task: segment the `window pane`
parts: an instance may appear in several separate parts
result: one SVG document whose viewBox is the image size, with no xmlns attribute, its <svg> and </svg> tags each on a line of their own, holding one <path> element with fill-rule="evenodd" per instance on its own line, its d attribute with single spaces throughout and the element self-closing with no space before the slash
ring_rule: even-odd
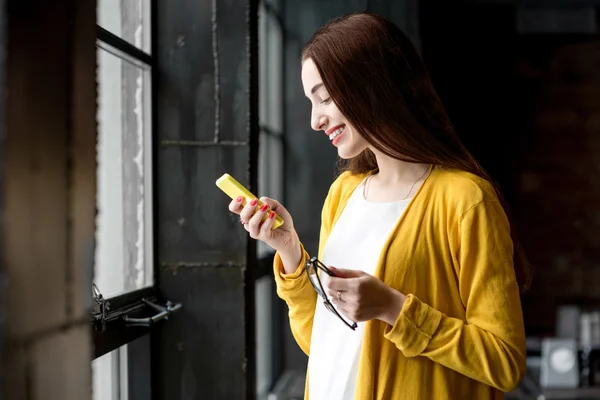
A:
<svg viewBox="0 0 600 400">
<path fill-rule="evenodd" d="M 150 71 L 103 49 L 98 49 L 98 136 L 97 153 L 98 169 L 97 173 L 98 185 L 97 204 L 98 208 L 94 281 L 105 298 L 112 297 L 133 290 L 153 285 L 151 177 L 150 76 Z"/>
<path fill-rule="evenodd" d="M 275 14 L 281 7 L 280 0 L 260 1 L 259 14 L 259 126 L 266 128 L 261 130 L 259 140 L 259 157 L 258 180 L 259 196 L 267 196 L 283 202 L 283 127 L 283 110 L 282 106 L 285 102 L 283 95 L 283 33 Z M 257 254 L 259 258 L 264 257 L 274 250 L 262 241 L 257 241 Z"/>
<path fill-rule="evenodd" d="M 150 11 L 150 0 L 98 0 L 97 4 L 98 20 L 98 24 L 105 29 L 127 41 L 145 52 L 150 53 L 150 32 L 151 28 Z"/>
<path fill-rule="evenodd" d="M 259 14 L 259 122 L 261 129 L 259 140 L 258 195 L 271 197 L 283 202 L 283 171 L 283 110 L 282 106 L 285 102 L 283 90 L 283 36 L 281 27 L 272 11 L 280 9 L 281 1 L 277 0 L 260 1 Z M 282 325 L 280 319 L 281 314 L 276 299 L 275 286 L 271 275 L 257 280 L 255 286 L 256 331 L 256 395 L 258 400 L 274 397 L 269 394 L 277 379 L 282 373 L 284 362 L 280 341 L 283 337 Z M 267 257 L 274 250 L 263 242 L 257 241 L 257 254 L 259 258 Z M 267 8 L 265 3 L 270 3 Z"/>
<path fill-rule="evenodd" d="M 128 379 L 127 344 L 92 361 L 93 387 L 93 400 L 128 400 Z"/>
</svg>

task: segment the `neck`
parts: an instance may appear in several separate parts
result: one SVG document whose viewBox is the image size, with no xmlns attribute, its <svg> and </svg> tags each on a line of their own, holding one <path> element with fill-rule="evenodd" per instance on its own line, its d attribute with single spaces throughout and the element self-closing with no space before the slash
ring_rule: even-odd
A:
<svg viewBox="0 0 600 400">
<path fill-rule="evenodd" d="M 429 167 L 428 164 L 415 163 L 398 160 L 388 156 L 374 149 L 373 150 L 376 157 L 378 168 L 377 176 L 379 181 L 386 184 L 403 184 L 412 183 L 416 180 L 422 177 Z"/>
</svg>

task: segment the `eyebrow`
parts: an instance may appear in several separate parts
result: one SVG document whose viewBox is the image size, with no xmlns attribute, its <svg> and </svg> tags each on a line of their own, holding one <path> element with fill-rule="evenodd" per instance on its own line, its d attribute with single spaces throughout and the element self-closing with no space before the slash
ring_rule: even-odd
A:
<svg viewBox="0 0 600 400">
<path fill-rule="evenodd" d="M 314 94 L 317 90 L 323 86 L 323 83 L 319 83 L 315 85 L 311 90 L 311 94 Z"/>
</svg>

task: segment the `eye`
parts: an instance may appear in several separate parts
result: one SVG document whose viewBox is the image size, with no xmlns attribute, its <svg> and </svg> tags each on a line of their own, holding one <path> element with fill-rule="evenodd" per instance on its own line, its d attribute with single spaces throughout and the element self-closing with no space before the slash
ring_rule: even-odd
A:
<svg viewBox="0 0 600 400">
<path fill-rule="evenodd" d="M 332 98 L 328 98 L 326 99 L 325 99 L 320 102 L 321 104 L 325 104 L 325 105 L 330 103 L 331 99 Z"/>
</svg>

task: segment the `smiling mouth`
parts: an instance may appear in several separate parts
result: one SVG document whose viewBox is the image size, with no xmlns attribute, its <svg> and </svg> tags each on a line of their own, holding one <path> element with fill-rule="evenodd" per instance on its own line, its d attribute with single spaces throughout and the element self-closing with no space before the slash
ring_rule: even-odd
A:
<svg viewBox="0 0 600 400">
<path fill-rule="evenodd" d="M 329 137 L 330 141 L 332 141 L 337 137 L 341 135 L 344 131 L 345 130 L 345 126 L 343 126 L 333 131 L 330 135 L 329 133 Z"/>
</svg>

